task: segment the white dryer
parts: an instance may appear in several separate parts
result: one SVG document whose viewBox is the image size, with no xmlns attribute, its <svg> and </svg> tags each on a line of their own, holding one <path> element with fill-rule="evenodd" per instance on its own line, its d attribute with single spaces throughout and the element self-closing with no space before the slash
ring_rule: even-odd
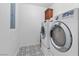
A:
<svg viewBox="0 0 79 59">
<path fill-rule="evenodd" d="M 74 8 L 76 9 L 70 10 L 55 17 L 54 22 L 51 23 L 50 28 L 50 34 L 49 32 L 50 38 L 50 50 L 53 55 L 58 56 L 64 56 L 62 55 L 67 56 L 75 56 L 79 55 L 79 35 L 78 37 L 79 33 L 79 9 L 78 8 Z"/>
<path fill-rule="evenodd" d="M 42 22 L 41 26 L 40 39 L 41 48 L 44 54 L 44 55 L 48 55 L 48 51 L 50 44 L 49 46 L 48 36 L 49 35 L 48 32 L 49 27 L 48 29 L 49 25 L 49 22 Z"/>
</svg>

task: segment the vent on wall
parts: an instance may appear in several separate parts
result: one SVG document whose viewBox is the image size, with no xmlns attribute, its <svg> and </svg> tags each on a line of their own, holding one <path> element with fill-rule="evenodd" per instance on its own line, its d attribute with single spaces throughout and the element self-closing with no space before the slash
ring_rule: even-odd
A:
<svg viewBox="0 0 79 59">
<path fill-rule="evenodd" d="M 10 29 L 15 29 L 15 3 L 11 3 L 10 6 Z"/>
</svg>

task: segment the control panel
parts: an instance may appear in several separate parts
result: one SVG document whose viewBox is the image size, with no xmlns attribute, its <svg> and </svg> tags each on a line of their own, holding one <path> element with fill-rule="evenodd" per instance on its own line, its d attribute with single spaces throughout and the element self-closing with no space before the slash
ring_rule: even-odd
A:
<svg viewBox="0 0 79 59">
<path fill-rule="evenodd" d="M 63 13 L 62 17 L 66 17 L 71 16 L 74 14 L 74 11 L 72 10 L 64 13 Z"/>
</svg>

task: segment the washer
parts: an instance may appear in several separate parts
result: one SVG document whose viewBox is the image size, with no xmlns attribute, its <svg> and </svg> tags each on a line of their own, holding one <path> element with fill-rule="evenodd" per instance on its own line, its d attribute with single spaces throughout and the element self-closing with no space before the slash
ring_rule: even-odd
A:
<svg viewBox="0 0 79 59">
<path fill-rule="evenodd" d="M 44 54 L 44 55 L 48 55 L 49 45 L 50 47 L 49 43 L 48 38 L 49 33 L 48 35 L 48 31 L 49 27 L 48 29 L 49 25 L 49 22 L 42 22 L 41 26 L 40 39 L 41 48 Z"/>
<path fill-rule="evenodd" d="M 78 39 L 79 31 L 79 25 L 78 27 L 79 23 L 78 25 L 79 21 L 78 22 L 79 18 L 79 9 L 78 8 L 74 8 L 76 9 L 70 10 L 55 17 L 55 18 L 53 22 L 51 22 L 50 27 L 50 34 L 49 32 L 50 40 L 50 50 L 53 55 L 58 56 L 64 56 L 62 55 L 67 56 L 75 56 L 79 55 L 79 37 Z"/>
</svg>

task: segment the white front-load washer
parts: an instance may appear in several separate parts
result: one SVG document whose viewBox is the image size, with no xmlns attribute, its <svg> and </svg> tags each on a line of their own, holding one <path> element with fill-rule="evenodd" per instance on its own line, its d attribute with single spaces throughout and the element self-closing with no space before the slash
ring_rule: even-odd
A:
<svg viewBox="0 0 79 59">
<path fill-rule="evenodd" d="M 50 47 L 49 48 L 50 44 L 49 46 L 48 36 L 49 35 L 48 32 L 49 27 L 48 29 L 49 25 L 49 24 L 48 20 L 47 22 L 44 22 L 46 21 L 42 22 L 41 27 L 40 38 L 41 50 L 43 51 L 44 55 L 48 55 L 48 51 Z"/>
<path fill-rule="evenodd" d="M 79 33 L 79 9 L 78 8 L 74 8 L 76 9 L 70 10 L 55 17 L 54 21 L 52 22 L 51 23 L 49 37 L 50 35 L 50 50 L 53 55 L 58 56 L 64 56 L 62 55 L 67 56 L 78 56 L 79 54 L 79 35 L 78 37 Z"/>
</svg>

